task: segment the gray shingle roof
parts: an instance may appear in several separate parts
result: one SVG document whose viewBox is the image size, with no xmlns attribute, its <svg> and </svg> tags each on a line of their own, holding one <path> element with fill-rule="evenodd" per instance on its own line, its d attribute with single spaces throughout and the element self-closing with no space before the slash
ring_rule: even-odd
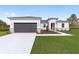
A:
<svg viewBox="0 0 79 59">
<path fill-rule="evenodd" d="M 41 20 L 41 23 L 48 23 L 48 20 Z"/>
</svg>

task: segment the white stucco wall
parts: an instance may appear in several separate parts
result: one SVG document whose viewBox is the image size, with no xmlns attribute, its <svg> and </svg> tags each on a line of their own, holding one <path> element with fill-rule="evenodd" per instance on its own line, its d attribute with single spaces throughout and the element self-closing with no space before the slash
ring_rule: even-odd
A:
<svg viewBox="0 0 79 59">
<path fill-rule="evenodd" d="M 51 27 L 51 23 L 55 23 L 55 28 L 56 28 L 56 21 L 58 20 L 54 20 L 50 19 L 52 20 L 48 20 L 48 25 L 49 31 L 52 31 Z M 55 29 L 55 30 L 56 30 L 56 29 Z"/>
<path fill-rule="evenodd" d="M 11 32 L 14 32 L 14 23 L 37 23 L 37 32 L 40 33 L 41 29 L 40 24 L 40 20 L 11 20 L 10 29 Z"/>
<path fill-rule="evenodd" d="M 54 23 L 55 25 L 55 30 L 61 30 L 59 31 L 63 30 L 64 32 L 64 30 L 68 31 L 69 29 L 69 23 L 67 22 L 56 22 L 59 20 L 50 19 L 52 20 L 48 20 L 48 24 L 49 28 L 48 26 L 49 30 L 49 31 L 53 31 L 53 29 L 51 29 L 51 23 Z M 62 23 L 64 23 L 64 27 L 62 27 Z"/>
<path fill-rule="evenodd" d="M 69 23 L 68 22 L 64 22 L 64 27 L 62 27 L 62 22 L 58 22 L 56 26 L 57 26 L 56 29 L 61 31 L 61 30 L 65 31 L 63 30 L 69 30 Z"/>
<path fill-rule="evenodd" d="M 44 23 L 41 23 L 40 27 L 41 25 L 41 30 L 46 30 L 46 27 L 44 27 Z M 47 23 L 45 23 L 45 26 L 47 26 Z"/>
</svg>

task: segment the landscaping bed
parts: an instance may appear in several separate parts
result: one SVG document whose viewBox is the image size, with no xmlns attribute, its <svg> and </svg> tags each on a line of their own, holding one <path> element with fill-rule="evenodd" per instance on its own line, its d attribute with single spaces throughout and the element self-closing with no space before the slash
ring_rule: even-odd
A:
<svg viewBox="0 0 79 59">
<path fill-rule="evenodd" d="M 42 30 L 41 33 L 36 33 L 39 34 L 60 34 L 54 31 L 50 31 Z"/>
</svg>

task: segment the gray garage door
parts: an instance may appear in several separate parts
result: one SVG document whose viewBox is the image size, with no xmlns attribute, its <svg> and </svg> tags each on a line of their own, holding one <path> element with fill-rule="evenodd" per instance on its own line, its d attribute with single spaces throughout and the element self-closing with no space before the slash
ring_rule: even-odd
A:
<svg viewBox="0 0 79 59">
<path fill-rule="evenodd" d="M 14 23 L 14 32 L 36 32 L 37 30 L 37 23 Z"/>
</svg>

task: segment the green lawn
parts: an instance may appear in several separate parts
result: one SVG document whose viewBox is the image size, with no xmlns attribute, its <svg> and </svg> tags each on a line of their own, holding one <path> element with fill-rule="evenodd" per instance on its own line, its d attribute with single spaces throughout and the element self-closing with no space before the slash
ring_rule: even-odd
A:
<svg viewBox="0 0 79 59">
<path fill-rule="evenodd" d="M 79 52 L 79 29 L 71 29 L 73 30 L 66 32 L 74 35 L 72 36 L 46 36 L 48 37 L 44 36 L 43 37 L 41 36 L 37 36 L 32 49 L 31 54 L 78 54 Z"/>
<path fill-rule="evenodd" d="M 9 31 L 0 31 L 0 36 L 2 36 L 6 35 L 10 33 Z"/>
</svg>

